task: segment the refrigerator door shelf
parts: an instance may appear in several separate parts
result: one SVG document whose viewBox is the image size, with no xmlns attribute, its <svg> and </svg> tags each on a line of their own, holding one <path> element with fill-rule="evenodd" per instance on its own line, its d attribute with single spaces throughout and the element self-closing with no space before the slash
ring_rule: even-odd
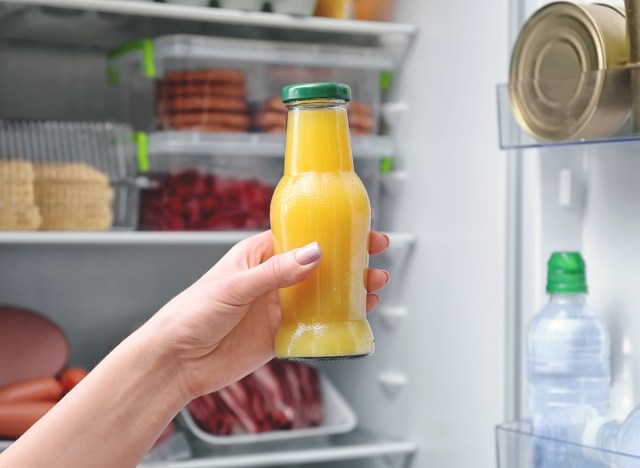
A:
<svg viewBox="0 0 640 468">
<path fill-rule="evenodd" d="M 585 445 L 574 443 L 534 434 L 529 420 L 520 420 L 501 424 L 496 427 L 497 451 L 498 457 L 497 464 L 498 468 L 533 468 L 540 465 L 540 458 L 545 453 L 552 453 L 563 458 L 562 466 L 566 468 L 581 468 L 587 463 L 602 464 L 602 466 L 637 466 L 640 462 L 640 457 Z"/>
<path fill-rule="evenodd" d="M 619 142 L 640 140 L 640 134 L 634 130 L 631 115 L 634 106 L 630 89 L 633 67 L 592 71 L 560 80 L 531 80 L 497 85 L 500 148 L 505 149 L 516 149 Z M 553 97 L 566 100 L 566 105 L 560 105 L 550 99 Z M 580 89 L 576 84 L 581 82 Z M 575 95 L 568 96 L 573 91 Z"/>
</svg>

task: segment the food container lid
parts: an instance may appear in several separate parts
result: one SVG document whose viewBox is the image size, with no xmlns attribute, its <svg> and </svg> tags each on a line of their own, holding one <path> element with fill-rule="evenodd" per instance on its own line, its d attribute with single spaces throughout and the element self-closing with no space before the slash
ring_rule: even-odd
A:
<svg viewBox="0 0 640 468">
<path fill-rule="evenodd" d="M 341 99 L 347 101 L 351 100 L 351 89 L 347 84 L 331 82 L 320 82 L 316 83 L 305 83 L 288 85 L 284 87 L 281 94 L 284 103 L 298 100 L 321 99 Z"/>
<path fill-rule="evenodd" d="M 625 65 L 628 55 L 624 14 L 618 9 L 605 5 L 594 4 L 582 5 L 566 2 L 556 2 L 548 5 L 537 11 L 524 25 L 514 47 L 511 60 L 509 93 L 515 116 L 526 131 L 538 139 L 555 141 L 581 137 L 581 133 L 590 122 L 600 103 L 605 74 L 602 70 Z"/>
</svg>

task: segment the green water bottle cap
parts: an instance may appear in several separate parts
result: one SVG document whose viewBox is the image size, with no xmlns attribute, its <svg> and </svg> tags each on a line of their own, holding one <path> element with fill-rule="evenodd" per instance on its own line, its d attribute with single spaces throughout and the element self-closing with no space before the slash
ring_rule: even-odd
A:
<svg viewBox="0 0 640 468">
<path fill-rule="evenodd" d="M 281 94 L 282 100 L 285 103 L 298 100 L 321 99 L 341 99 L 347 101 L 351 100 L 351 89 L 347 84 L 332 82 L 317 82 L 315 83 L 304 83 L 288 85 L 284 87 Z"/>
<path fill-rule="evenodd" d="M 554 252 L 551 256 L 548 262 L 547 293 L 587 293 L 586 273 L 586 269 L 584 260 L 579 252 Z"/>
</svg>

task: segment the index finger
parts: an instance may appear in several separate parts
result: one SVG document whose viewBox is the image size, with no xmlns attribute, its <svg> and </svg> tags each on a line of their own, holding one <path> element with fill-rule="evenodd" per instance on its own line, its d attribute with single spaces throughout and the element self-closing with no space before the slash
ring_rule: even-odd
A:
<svg viewBox="0 0 640 468">
<path fill-rule="evenodd" d="M 390 244 L 390 238 L 385 234 L 373 230 L 370 232 L 369 243 L 369 252 L 372 256 L 383 252 L 387 249 Z"/>
</svg>

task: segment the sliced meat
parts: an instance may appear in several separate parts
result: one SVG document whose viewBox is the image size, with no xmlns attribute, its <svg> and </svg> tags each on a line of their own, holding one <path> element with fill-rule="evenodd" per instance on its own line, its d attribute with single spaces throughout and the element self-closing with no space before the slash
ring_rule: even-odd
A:
<svg viewBox="0 0 640 468">
<path fill-rule="evenodd" d="M 255 421 L 255 418 L 251 411 L 250 400 L 249 394 L 241 382 L 237 382 L 223 389 L 218 392 L 220 398 L 224 401 L 231 411 L 236 417 L 238 421 L 246 432 L 251 433 L 255 433 L 259 432 L 259 422 Z"/>
<path fill-rule="evenodd" d="M 323 404 L 319 377 L 315 369 L 306 365 L 274 360 L 247 377 L 217 392 L 197 398 L 188 405 L 188 409 L 198 426 L 209 433 L 217 435 L 226 435 L 240 432 L 251 433 L 317 426 L 323 419 Z"/>
</svg>

